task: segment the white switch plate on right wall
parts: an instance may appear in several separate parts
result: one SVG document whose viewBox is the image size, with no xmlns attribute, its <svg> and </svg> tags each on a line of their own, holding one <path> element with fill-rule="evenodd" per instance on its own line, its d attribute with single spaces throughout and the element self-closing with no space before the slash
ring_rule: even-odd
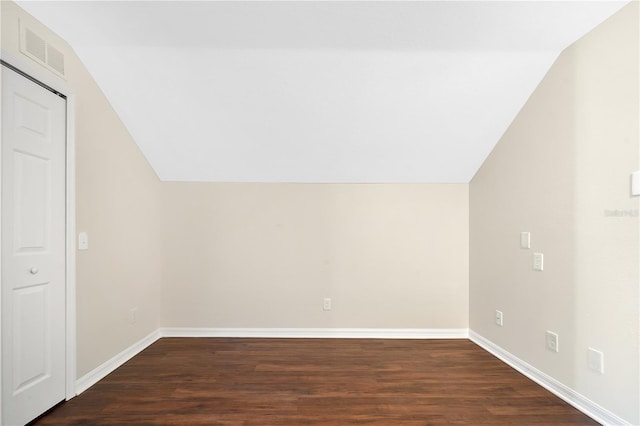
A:
<svg viewBox="0 0 640 426">
<path fill-rule="evenodd" d="M 640 195 L 640 171 L 637 171 L 631 174 L 631 195 L 634 196 Z"/>
</svg>

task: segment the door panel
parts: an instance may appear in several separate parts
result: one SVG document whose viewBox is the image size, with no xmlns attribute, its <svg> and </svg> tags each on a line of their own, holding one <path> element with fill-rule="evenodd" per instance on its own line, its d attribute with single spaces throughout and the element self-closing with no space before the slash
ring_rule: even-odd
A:
<svg viewBox="0 0 640 426">
<path fill-rule="evenodd" d="M 66 100 L 4 66 L 2 72 L 2 408 L 3 424 L 16 425 L 27 423 L 65 398 L 66 363 L 65 250 L 65 182 Z"/>
<path fill-rule="evenodd" d="M 47 320 L 50 282 L 34 286 L 15 289 L 13 297 L 14 312 L 13 371 L 13 393 L 18 394 L 24 391 L 49 377 L 51 373 L 49 360 L 50 336 L 50 331 L 48 327 L 41 327 Z"/>
<path fill-rule="evenodd" d="M 49 207 L 50 189 L 47 183 L 51 179 L 50 172 L 50 160 L 19 152 L 14 152 L 14 196 L 13 200 L 14 210 L 14 250 L 18 253 L 24 253 L 45 252 L 49 246 L 47 238 L 50 234 L 49 229 Z"/>
<path fill-rule="evenodd" d="M 15 122 L 16 126 L 35 133 L 36 137 L 40 137 L 42 142 L 50 142 L 50 137 L 51 135 L 49 131 L 50 118 L 51 118 L 49 109 L 45 106 L 40 105 L 33 101 L 18 94 L 15 94 L 14 101 L 15 114 L 16 116 Z"/>
</svg>

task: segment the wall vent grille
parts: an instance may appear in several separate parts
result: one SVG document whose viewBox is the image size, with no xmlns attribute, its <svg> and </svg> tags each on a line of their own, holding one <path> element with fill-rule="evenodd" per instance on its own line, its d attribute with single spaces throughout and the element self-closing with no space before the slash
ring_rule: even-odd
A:
<svg viewBox="0 0 640 426">
<path fill-rule="evenodd" d="M 20 52 L 29 57 L 61 77 L 65 78 L 65 58 L 62 52 L 50 44 L 42 37 L 30 28 L 20 22 Z"/>
</svg>

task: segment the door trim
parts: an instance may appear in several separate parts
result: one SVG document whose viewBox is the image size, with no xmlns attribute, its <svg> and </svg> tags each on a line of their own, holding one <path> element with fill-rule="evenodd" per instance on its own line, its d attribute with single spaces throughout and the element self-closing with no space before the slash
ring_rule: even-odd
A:
<svg viewBox="0 0 640 426">
<path fill-rule="evenodd" d="M 58 92 L 66 97 L 66 145 L 65 149 L 66 169 L 66 207 L 65 218 L 66 224 L 65 243 L 66 247 L 65 258 L 66 278 L 65 282 L 66 314 L 66 340 L 65 344 L 66 382 L 65 387 L 66 401 L 76 396 L 76 360 L 77 356 L 76 345 L 76 250 L 75 237 L 76 233 L 75 170 L 75 95 L 72 89 L 56 76 L 26 59 L 5 50 L 0 49 L 0 59 L 25 74 L 30 78 Z M 2 408 L 0 403 L 0 419 L 2 419 Z M 0 157 L 0 173 L 2 163 Z M 1 319 L 0 315 L 0 334 L 1 332 Z M 2 397 L 0 386 L 0 402 Z M 0 212 L 2 207 L 0 197 Z M 0 369 L 0 381 L 2 373 Z M 2 232 L 0 227 L 0 238 Z M 0 256 L 0 267 L 2 256 Z"/>
</svg>

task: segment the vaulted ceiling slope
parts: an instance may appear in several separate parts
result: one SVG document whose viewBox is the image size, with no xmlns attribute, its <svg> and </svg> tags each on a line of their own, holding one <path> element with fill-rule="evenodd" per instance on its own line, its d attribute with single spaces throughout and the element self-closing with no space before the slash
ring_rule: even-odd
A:
<svg viewBox="0 0 640 426">
<path fill-rule="evenodd" d="M 179 1 L 18 1 L 19 5 L 68 41 L 88 68 L 162 180 L 236 182 L 389 182 L 464 183 L 470 180 L 562 50 L 621 8 L 627 1 L 325 1 L 259 2 Z"/>
</svg>

